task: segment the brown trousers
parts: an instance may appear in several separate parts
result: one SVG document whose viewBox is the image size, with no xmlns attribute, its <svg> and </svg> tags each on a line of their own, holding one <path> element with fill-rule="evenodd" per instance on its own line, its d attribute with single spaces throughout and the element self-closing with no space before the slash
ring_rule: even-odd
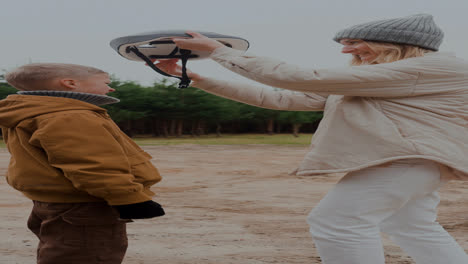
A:
<svg viewBox="0 0 468 264">
<path fill-rule="evenodd" d="M 117 211 L 105 203 L 51 203 L 34 201 L 33 209 L 28 221 L 28 227 L 40 240 L 37 251 L 37 264 L 120 264 L 123 260 L 127 247 L 126 221 L 119 219 Z"/>
</svg>

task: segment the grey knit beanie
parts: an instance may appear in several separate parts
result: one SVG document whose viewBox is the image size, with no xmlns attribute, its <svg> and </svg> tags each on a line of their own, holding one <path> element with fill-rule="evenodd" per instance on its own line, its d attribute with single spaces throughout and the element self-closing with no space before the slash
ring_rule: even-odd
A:
<svg viewBox="0 0 468 264">
<path fill-rule="evenodd" d="M 400 18 L 380 20 L 357 25 L 345 29 L 338 32 L 333 39 L 339 43 L 341 39 L 360 39 L 365 40 L 414 45 L 424 48 L 437 51 L 442 41 L 444 35 L 441 29 L 434 22 L 432 15 L 426 14 L 418 14 Z"/>
</svg>

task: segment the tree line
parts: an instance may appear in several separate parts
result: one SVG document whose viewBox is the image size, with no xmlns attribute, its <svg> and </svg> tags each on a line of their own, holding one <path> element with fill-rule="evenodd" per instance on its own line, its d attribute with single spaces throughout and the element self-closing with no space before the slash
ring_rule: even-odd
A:
<svg viewBox="0 0 468 264">
<path fill-rule="evenodd" d="M 216 133 L 219 137 L 224 133 L 265 133 L 269 134 L 282 133 L 291 133 L 297 137 L 299 132 L 308 133 L 314 133 L 322 117 L 322 112 L 282 111 L 259 108 L 222 98 L 192 87 L 181 89 L 176 88 L 176 84 L 170 83 L 167 79 L 149 86 L 144 86 L 132 81 L 121 81 L 113 77 L 111 85 L 116 91 L 108 95 L 121 99 L 120 103 L 103 106 L 112 118 L 128 136 L 144 135 L 158 137 L 180 137 L 184 135 L 197 136 Z M 0 77 L 0 100 L 18 91 L 12 87 Z"/>
</svg>

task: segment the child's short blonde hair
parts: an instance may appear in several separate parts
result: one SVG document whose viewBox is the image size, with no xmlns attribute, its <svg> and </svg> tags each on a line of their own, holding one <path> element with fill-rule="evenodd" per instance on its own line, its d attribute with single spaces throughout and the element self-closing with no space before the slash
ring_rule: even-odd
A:
<svg viewBox="0 0 468 264">
<path fill-rule="evenodd" d="M 14 87 L 19 90 L 29 91 L 36 90 L 58 90 L 61 88 L 56 85 L 52 85 L 54 80 L 63 78 L 84 79 L 96 74 L 107 74 L 106 72 L 96 68 L 82 65 L 58 63 L 34 63 L 21 66 L 12 71 L 8 72 L 5 76 L 5 80 Z"/>
</svg>

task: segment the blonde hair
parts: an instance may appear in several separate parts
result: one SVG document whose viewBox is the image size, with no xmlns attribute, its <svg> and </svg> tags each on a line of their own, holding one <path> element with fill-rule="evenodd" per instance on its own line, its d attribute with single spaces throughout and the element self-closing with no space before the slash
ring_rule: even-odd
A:
<svg viewBox="0 0 468 264">
<path fill-rule="evenodd" d="M 14 87 L 19 90 L 29 91 L 34 90 L 59 90 L 63 88 L 52 85 L 53 81 L 60 78 L 69 78 L 81 80 L 97 74 L 107 74 L 106 72 L 96 68 L 82 65 L 58 63 L 34 63 L 21 66 L 9 72 L 5 76 L 5 80 Z"/>
<path fill-rule="evenodd" d="M 417 46 L 412 45 L 391 43 L 381 42 L 363 41 L 370 49 L 378 54 L 378 55 L 373 61 L 369 62 L 363 62 L 358 55 L 353 55 L 350 65 L 354 65 L 375 64 L 388 63 L 404 59 L 415 57 L 419 57 L 424 56 L 425 53 L 432 52 L 432 50 L 425 49 Z"/>
</svg>

